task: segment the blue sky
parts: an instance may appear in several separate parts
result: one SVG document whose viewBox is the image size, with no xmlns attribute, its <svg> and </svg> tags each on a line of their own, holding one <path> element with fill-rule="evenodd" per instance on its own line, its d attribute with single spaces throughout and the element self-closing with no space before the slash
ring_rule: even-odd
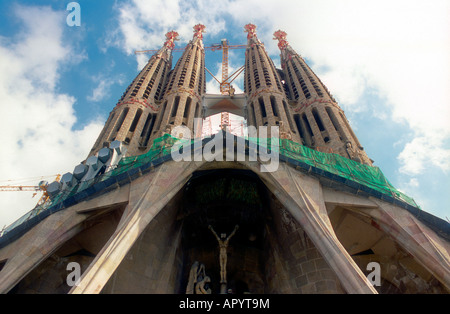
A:
<svg viewBox="0 0 450 314">
<path fill-rule="evenodd" d="M 66 22 L 68 1 L 54 0 L 33 1 L 1 1 L 0 9 L 0 134 L 7 134 L 2 143 L 3 153 L 0 158 L 0 185 L 13 184 L 35 185 L 42 176 L 51 182 L 53 174 L 69 172 L 86 157 L 110 111 L 149 56 L 134 56 L 134 50 L 157 49 L 163 44 L 165 33 L 173 29 L 180 33 L 180 41 L 175 44 L 183 48 L 192 37 L 192 26 L 198 23 L 206 24 L 205 45 L 217 43 L 224 37 L 232 44 L 246 44 L 246 37 L 242 27 L 250 22 L 258 26 L 257 32 L 275 63 L 279 66 L 279 51 L 271 35 L 278 29 L 286 30 L 291 47 L 301 54 L 339 102 L 367 153 L 381 169 L 393 185 L 415 199 L 424 210 L 444 219 L 450 216 L 450 71 L 449 1 L 422 1 L 382 0 L 371 3 L 356 0 L 278 1 L 202 0 L 188 1 L 166 0 L 133 1 L 81 0 L 81 27 L 69 27 Z M 12 222 L 34 206 L 38 200 L 25 192 L 0 192 L 0 228 Z M 220 78 L 221 52 L 207 52 L 207 68 Z M 236 69 L 243 65 L 244 55 L 243 49 L 230 52 L 230 69 Z M 209 75 L 208 92 L 217 92 L 217 85 Z M 235 83 L 243 90 L 241 76 Z"/>
</svg>

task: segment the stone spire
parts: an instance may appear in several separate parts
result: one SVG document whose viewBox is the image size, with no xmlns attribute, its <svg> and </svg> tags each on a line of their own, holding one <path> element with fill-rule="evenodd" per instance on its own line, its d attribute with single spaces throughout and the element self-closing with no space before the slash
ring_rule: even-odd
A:
<svg viewBox="0 0 450 314">
<path fill-rule="evenodd" d="M 256 127 L 263 126 L 279 126 L 281 137 L 290 139 L 298 142 L 300 139 L 297 132 L 289 110 L 288 100 L 284 91 L 279 74 L 261 42 L 257 37 L 256 32 L 256 26 L 252 24 L 247 24 L 244 28 L 247 33 L 247 44 L 245 64 L 245 74 L 244 87 L 248 97 L 247 105 L 248 115 L 248 124 Z"/>
<path fill-rule="evenodd" d="M 372 165 L 372 161 L 368 157 L 351 127 L 343 111 L 326 87 L 306 63 L 304 59 L 292 49 L 286 38 L 287 34 L 283 30 L 279 30 L 274 33 L 274 39 L 278 41 L 278 46 L 281 52 L 280 57 L 285 80 L 284 83 L 286 93 L 290 99 L 292 116 L 300 136 L 302 144 L 314 149 L 325 152 L 332 152 L 365 164 Z"/>
<path fill-rule="evenodd" d="M 202 115 L 202 107 L 201 97 L 206 92 L 205 71 L 205 56 L 203 42 L 203 34 L 205 31 L 205 26 L 201 24 L 194 25 L 194 34 L 193 39 L 189 42 L 170 75 L 164 90 L 164 95 L 162 109 L 155 128 L 154 137 L 162 136 L 165 133 L 171 133 L 172 129 L 177 126 L 186 126 L 192 131 L 194 128 L 194 118 L 200 118 Z"/>
<path fill-rule="evenodd" d="M 129 146 L 127 155 L 138 155 L 145 152 L 149 147 L 149 142 L 152 131 L 157 115 L 160 110 L 160 100 L 163 95 L 162 90 L 166 81 L 172 65 L 172 50 L 174 47 L 174 41 L 178 39 L 178 33 L 174 31 L 166 33 L 166 40 L 163 45 L 149 60 L 142 70 L 128 87 L 111 113 L 103 129 L 89 155 L 93 155 L 103 147 L 108 146 L 111 141 L 118 140 Z"/>
</svg>

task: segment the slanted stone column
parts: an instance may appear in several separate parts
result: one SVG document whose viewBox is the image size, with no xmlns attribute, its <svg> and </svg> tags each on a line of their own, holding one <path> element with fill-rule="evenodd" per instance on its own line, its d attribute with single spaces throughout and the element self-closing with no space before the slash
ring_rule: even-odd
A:
<svg viewBox="0 0 450 314">
<path fill-rule="evenodd" d="M 169 162 L 162 165 L 152 173 L 136 180 L 131 183 L 129 210 L 125 219 L 120 223 L 118 228 L 108 241 L 82 276 L 81 280 L 79 285 L 74 287 L 70 292 L 75 294 L 84 293 L 91 294 L 96 293 L 100 293 L 102 289 L 133 245 L 148 225 L 164 206 L 170 201 L 189 179 L 191 174 L 197 168 L 192 164 L 188 164 L 184 162 Z"/>
<path fill-rule="evenodd" d="M 325 207 L 321 186 L 318 180 L 314 178 L 306 176 L 283 163 L 277 171 L 270 173 L 262 173 L 258 174 L 283 205 L 296 220 L 307 234 L 325 260 L 333 270 L 339 279 L 342 286 L 348 293 L 377 293 L 374 288 L 338 240 L 334 232 Z"/>
<path fill-rule="evenodd" d="M 379 228 L 388 234 L 395 237 L 396 241 L 434 276 L 450 291 L 450 246 L 449 242 L 443 241 L 431 230 L 406 210 L 400 209 L 397 206 L 389 204 L 374 198 L 370 199 L 378 205 L 378 208 L 365 211 L 376 220 L 379 225 Z"/>
</svg>

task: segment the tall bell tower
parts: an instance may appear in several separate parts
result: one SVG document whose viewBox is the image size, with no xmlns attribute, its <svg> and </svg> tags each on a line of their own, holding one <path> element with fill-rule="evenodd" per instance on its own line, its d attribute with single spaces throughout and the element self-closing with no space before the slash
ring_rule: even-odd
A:
<svg viewBox="0 0 450 314">
<path fill-rule="evenodd" d="M 257 37 L 255 24 L 247 24 L 244 29 L 248 33 L 247 38 L 247 47 L 245 55 L 245 69 L 244 88 L 247 95 L 248 125 L 257 127 L 262 126 L 276 126 L 280 127 L 280 132 L 284 135 L 283 137 L 299 142 L 300 138 L 292 119 L 292 115 L 288 103 L 288 99 L 283 88 L 280 76 L 271 59 L 268 55 L 263 44 Z"/>
<path fill-rule="evenodd" d="M 278 46 L 281 52 L 280 56 L 282 69 L 285 80 L 285 90 L 290 102 L 291 119 L 295 122 L 295 127 L 298 132 L 301 144 L 320 151 L 336 153 L 342 156 L 368 165 L 372 165 L 372 161 L 367 155 L 350 125 L 343 111 L 338 104 L 327 88 L 299 54 L 295 52 L 286 39 L 287 33 L 281 30 L 274 32 L 274 39 L 278 40 Z"/>
<path fill-rule="evenodd" d="M 162 109 L 161 100 L 164 94 L 163 91 L 169 76 L 172 66 L 172 50 L 175 46 L 174 41 L 178 40 L 178 32 L 171 31 L 166 34 L 166 40 L 158 52 L 153 55 L 141 71 L 125 91 L 115 107 L 111 112 L 105 125 L 93 147 L 89 155 L 93 155 L 99 151 L 102 147 L 107 147 L 112 141 L 117 140 L 124 143 L 128 148 L 127 154 L 131 156 L 142 154 L 150 148 L 152 135 L 157 132 L 154 129 L 157 118 Z"/>
<path fill-rule="evenodd" d="M 171 72 L 163 91 L 163 102 L 154 134 L 157 138 L 165 133 L 170 134 L 173 128 L 179 126 L 187 126 L 192 132 L 194 129 L 194 118 L 201 118 L 202 110 L 202 95 L 206 92 L 205 69 L 205 55 L 203 43 L 203 34 L 205 30 L 205 26 L 201 24 L 194 25 L 194 34 L 193 39 L 189 42 L 174 68 Z"/>
</svg>

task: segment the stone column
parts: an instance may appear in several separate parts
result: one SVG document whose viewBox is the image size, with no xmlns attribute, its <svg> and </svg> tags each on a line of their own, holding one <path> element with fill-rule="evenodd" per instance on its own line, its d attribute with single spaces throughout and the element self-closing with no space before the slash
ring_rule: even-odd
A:
<svg viewBox="0 0 450 314">
<path fill-rule="evenodd" d="M 82 276 L 81 280 L 79 285 L 74 287 L 70 292 L 76 294 L 85 293 L 89 294 L 100 293 L 102 289 L 133 245 L 138 238 L 152 220 L 159 212 L 175 195 L 183 186 L 187 182 L 195 168 L 194 164 L 189 165 L 183 162 L 167 162 L 151 173 L 131 183 L 130 198 L 126 218 L 120 222 L 119 227 L 111 237 Z"/>
<path fill-rule="evenodd" d="M 270 173 L 258 173 L 269 188 L 297 221 L 305 231 L 320 253 L 336 274 L 345 290 L 349 293 L 377 293 L 374 288 L 338 240 L 329 221 L 323 198 L 321 185 L 317 179 L 306 176 L 284 164 L 280 164 L 280 170 Z"/>
</svg>

